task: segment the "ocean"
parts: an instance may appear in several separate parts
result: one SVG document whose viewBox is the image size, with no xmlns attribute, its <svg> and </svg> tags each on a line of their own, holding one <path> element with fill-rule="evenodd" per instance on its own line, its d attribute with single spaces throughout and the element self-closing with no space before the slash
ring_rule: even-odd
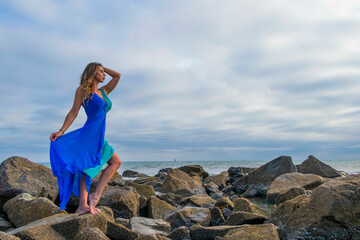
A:
<svg viewBox="0 0 360 240">
<path fill-rule="evenodd" d="M 118 171 L 121 175 L 125 170 L 131 170 L 146 174 L 150 176 L 154 176 L 158 173 L 160 169 L 167 168 L 175 168 L 187 165 L 200 165 L 211 175 L 215 175 L 227 170 L 231 167 L 259 167 L 264 164 L 265 164 L 272 160 L 265 161 L 255 160 L 240 160 L 236 161 L 131 161 L 125 162 L 123 161 L 121 166 Z M 360 160 L 330 160 L 326 161 L 320 160 L 329 165 L 337 170 L 346 172 L 349 174 L 360 174 Z M 50 168 L 50 162 L 36 162 Z M 304 161 L 299 161 L 293 160 L 294 164 L 300 164 Z M 104 168 L 107 166 L 105 163 Z"/>
</svg>

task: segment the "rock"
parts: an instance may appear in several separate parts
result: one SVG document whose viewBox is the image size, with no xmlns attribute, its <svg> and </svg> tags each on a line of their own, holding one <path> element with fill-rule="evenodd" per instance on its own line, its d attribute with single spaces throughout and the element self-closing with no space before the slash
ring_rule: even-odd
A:
<svg viewBox="0 0 360 240">
<path fill-rule="evenodd" d="M 280 239 L 276 228 L 273 224 L 262 224 L 260 225 L 243 225 L 236 229 L 230 230 L 223 238 L 223 240 L 234 240 L 242 239 L 263 240 L 278 240 Z"/>
<path fill-rule="evenodd" d="M 228 182 L 231 183 L 235 182 L 236 181 L 240 178 L 246 175 L 250 172 L 256 169 L 257 168 L 253 168 L 235 167 L 230 167 L 228 170 L 228 178 L 229 176 Z"/>
<path fill-rule="evenodd" d="M 154 234 L 152 235 L 142 235 L 135 239 L 136 240 L 172 240 L 159 234 Z"/>
<path fill-rule="evenodd" d="M 148 217 L 156 219 L 163 219 L 168 215 L 176 210 L 176 208 L 166 202 L 161 200 L 154 196 L 151 196 L 148 203 Z"/>
<path fill-rule="evenodd" d="M 159 219 L 154 219 L 142 217 L 133 217 L 130 221 L 131 225 L 131 229 L 141 235 L 147 235 L 158 234 L 167 235 L 171 232 L 171 228 L 169 223 L 163 220 Z"/>
<path fill-rule="evenodd" d="M 239 226 L 225 226 L 227 225 L 220 226 L 204 227 L 199 224 L 195 224 L 190 228 L 190 232 L 192 239 L 201 240 L 212 240 L 216 237 L 222 237 L 227 234 L 230 230 L 239 228 Z"/>
<path fill-rule="evenodd" d="M 242 177 L 238 180 L 233 183 L 234 186 L 240 185 L 251 184 L 259 184 L 270 185 L 275 178 L 283 174 L 287 173 L 296 172 L 297 170 L 295 166 L 292 161 L 291 157 L 287 156 L 281 156 L 261 166 L 255 170 L 248 173 L 250 174 L 247 175 Z"/>
<path fill-rule="evenodd" d="M 296 238 L 300 239 L 310 235 L 314 237 L 320 236 L 326 239 L 352 239 L 360 228 L 360 174 L 345 177 L 332 179 L 319 186 L 313 190 L 311 195 L 301 195 L 276 206 L 272 213 L 269 222 L 273 223 L 278 226 L 280 226 L 280 230 L 284 236 L 282 238 L 287 239 Z"/>
<path fill-rule="evenodd" d="M 184 198 L 181 200 L 181 204 L 185 204 L 189 202 L 198 207 L 206 207 L 214 204 L 214 203 L 213 199 L 206 194 L 197 194 L 199 195 L 195 195 L 188 197 Z"/>
<path fill-rule="evenodd" d="M 161 200 L 165 201 L 171 205 L 175 207 L 177 207 L 180 203 L 182 199 L 182 196 L 180 195 L 174 194 L 170 192 L 169 192 L 165 194 L 161 193 L 157 194 L 157 197 Z"/>
<path fill-rule="evenodd" d="M 208 177 L 210 175 L 201 167 L 203 166 L 197 165 L 189 165 L 187 166 L 183 166 L 179 168 L 180 170 L 184 172 L 190 176 L 199 176 L 202 180 Z"/>
<path fill-rule="evenodd" d="M 190 207 L 186 207 L 173 213 L 169 215 L 166 219 L 166 221 L 170 222 L 172 229 L 175 229 L 182 226 L 190 227 L 194 224 L 199 223 L 202 225 L 209 225 L 210 223 L 210 210 L 207 208 Z"/>
<path fill-rule="evenodd" d="M 109 221 L 107 224 L 107 230 L 106 235 L 109 236 L 110 239 L 115 240 L 124 240 L 124 239 L 128 240 L 132 240 L 137 238 L 138 237 L 138 233 L 135 233 L 137 232 L 131 230 L 123 225 L 115 222 Z"/>
<path fill-rule="evenodd" d="M 202 185 L 195 181 L 184 172 L 178 169 L 173 169 L 165 179 L 159 191 L 165 193 L 170 192 L 181 195 L 186 196 L 188 196 L 196 194 L 201 194 L 205 193 L 205 189 L 202 186 Z"/>
<path fill-rule="evenodd" d="M 267 197 L 267 201 L 271 203 L 275 203 L 275 200 L 277 196 L 281 193 L 285 193 L 286 192 L 292 188 L 304 188 L 308 190 L 314 189 L 316 187 L 324 183 L 324 179 L 322 177 L 312 174 L 292 173 L 288 173 L 280 176 L 275 179 L 271 184 L 268 189 L 266 197 Z"/>
<path fill-rule="evenodd" d="M 0 231 L 0 239 L 3 240 L 21 240 L 21 239 L 15 236 L 8 234 L 4 232 Z"/>
<path fill-rule="evenodd" d="M 109 181 L 106 187 L 111 186 L 125 186 L 125 184 L 126 182 L 118 172 L 115 172 L 114 174 Z M 89 192 L 91 192 L 95 191 L 97 185 L 99 181 L 103 171 L 102 169 L 97 176 L 92 179 L 90 188 Z M 75 198 L 78 199 L 78 197 Z"/>
<path fill-rule="evenodd" d="M 227 219 L 225 223 L 225 225 L 234 225 L 253 224 L 260 224 L 264 223 L 267 219 L 267 217 L 266 216 L 242 211 L 235 211 L 237 212 L 232 212 L 232 213 Z"/>
<path fill-rule="evenodd" d="M 308 174 L 314 174 L 318 175 L 322 177 L 331 178 L 339 177 L 343 175 L 338 171 L 336 170 L 330 166 L 320 161 L 316 158 L 314 156 L 310 155 L 307 160 L 306 160 L 301 164 L 297 166 L 298 171 L 299 173 Z"/>
<path fill-rule="evenodd" d="M 268 216 L 268 213 L 264 210 L 255 204 L 251 202 L 247 199 L 243 198 L 239 198 L 234 201 L 234 211 L 242 211 L 250 213 L 260 214 L 261 215 Z"/>
<path fill-rule="evenodd" d="M 109 221 L 113 221 L 112 210 L 106 207 L 101 206 L 98 208 L 102 211 L 94 215 L 88 213 L 83 215 L 75 214 L 67 214 L 61 213 L 44 218 L 28 224 L 19 228 L 9 231 L 8 233 L 16 236 L 22 239 L 34 239 L 38 240 L 59 239 L 75 239 L 76 235 L 84 228 L 88 226 L 91 227 L 96 227 L 100 229 L 103 233 L 106 233 L 107 223 Z"/>
<path fill-rule="evenodd" d="M 115 187 L 109 187 L 104 189 L 98 205 L 102 205 L 110 207 L 114 212 L 115 218 L 120 217 L 128 219 L 135 216 L 139 213 L 140 205 L 140 196 L 133 187 L 121 187 L 123 188 Z"/>
<path fill-rule="evenodd" d="M 131 170 L 125 170 L 122 175 L 124 177 L 134 178 L 137 177 L 138 174 L 140 174 L 139 172 Z"/>
<path fill-rule="evenodd" d="M 241 196 L 245 198 L 251 198 L 262 197 L 266 197 L 267 189 L 268 191 L 268 187 L 267 185 L 259 184 L 250 184 L 246 190 Z"/>
<path fill-rule="evenodd" d="M 11 223 L 3 218 L 0 218 L 0 231 L 5 231 L 13 227 Z"/>
<path fill-rule="evenodd" d="M 96 228 L 90 227 L 84 227 L 84 228 L 80 230 L 78 234 L 76 235 L 75 239 L 80 240 L 110 240 L 101 230 L 95 227 Z"/>
<path fill-rule="evenodd" d="M 18 195 L 22 193 L 28 193 L 34 196 L 41 197 L 46 197 L 54 202 L 58 195 L 58 189 L 57 178 L 53 176 L 52 170 L 43 165 L 36 164 L 32 162 L 25 158 L 14 156 L 16 157 L 11 157 L 2 162 L 0 166 L 0 211 L 1 211 L 5 202 Z"/>
<path fill-rule="evenodd" d="M 218 208 L 223 209 L 225 207 L 231 210 L 233 210 L 234 206 L 233 202 L 227 197 L 224 197 L 216 201 L 215 206 L 220 207 Z"/>
<path fill-rule="evenodd" d="M 211 211 L 211 217 L 210 221 L 212 226 L 219 226 L 224 225 L 225 221 L 225 219 L 221 211 L 218 207 L 213 207 Z"/>
<path fill-rule="evenodd" d="M 236 189 L 234 186 L 230 185 L 231 186 L 228 186 L 222 189 L 222 192 L 227 193 L 234 191 L 235 193 Z"/>
<path fill-rule="evenodd" d="M 23 193 L 9 200 L 5 203 L 3 208 L 7 215 L 9 219 L 16 227 L 20 227 L 32 222 L 61 212 L 66 213 L 66 210 L 60 210 L 58 206 L 56 206 L 53 202 L 48 199 L 44 197 L 40 197 L 36 198 L 27 193 Z"/>
<path fill-rule="evenodd" d="M 124 226 L 125 226 L 125 227 L 130 229 L 131 228 L 130 221 L 129 219 L 121 218 L 117 218 L 116 217 L 115 222 Z"/>
<path fill-rule="evenodd" d="M 172 171 L 172 168 L 166 168 L 162 169 L 154 176 L 161 180 L 164 180 L 167 175 Z"/>
<path fill-rule="evenodd" d="M 286 201 L 294 198 L 300 195 L 306 194 L 305 193 L 306 190 L 303 188 L 291 188 L 291 189 L 287 191 L 284 193 L 279 193 L 275 200 L 276 205 L 280 204 Z"/>
<path fill-rule="evenodd" d="M 212 182 L 216 184 L 221 189 L 225 187 L 226 187 L 226 183 L 228 176 L 228 172 L 226 171 L 223 172 L 217 175 L 213 176 L 208 176 L 204 181 L 205 184 Z"/>
<path fill-rule="evenodd" d="M 190 232 L 188 228 L 184 226 L 182 227 L 176 228 L 175 230 L 170 233 L 167 237 L 171 239 L 172 240 L 191 240 Z"/>
<path fill-rule="evenodd" d="M 149 196 L 154 196 L 156 195 L 154 190 L 153 186 L 149 185 L 145 185 L 139 184 L 135 182 L 131 183 L 130 182 L 130 186 L 135 188 L 138 193 L 143 196 L 147 198 L 148 199 L 151 197 Z"/>
<path fill-rule="evenodd" d="M 207 193 L 210 194 L 208 193 L 214 192 L 214 193 L 219 191 L 219 189 L 218 185 L 217 185 L 214 183 L 210 181 L 211 182 L 209 182 L 205 184 L 204 185 L 205 188 Z"/>
<path fill-rule="evenodd" d="M 162 183 L 158 178 L 154 177 L 146 176 L 148 177 L 140 177 L 133 181 L 136 183 L 143 185 L 149 185 L 153 186 L 154 190 L 157 191 L 161 187 Z"/>
</svg>

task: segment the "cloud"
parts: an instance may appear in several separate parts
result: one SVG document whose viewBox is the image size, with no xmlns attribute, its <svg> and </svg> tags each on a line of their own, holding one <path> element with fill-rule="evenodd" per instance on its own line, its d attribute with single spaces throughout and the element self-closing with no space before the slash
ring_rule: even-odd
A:
<svg viewBox="0 0 360 240">
<path fill-rule="evenodd" d="M 304 160 L 309 153 L 326 159 L 343 158 L 359 159 L 360 151 L 357 147 L 359 140 L 359 76 L 360 4 L 356 1 L 348 1 L 339 5 L 337 1 L 304 1 L 296 3 L 284 1 L 220 2 L 213 1 L 137 2 L 124 1 L 110 2 L 64 1 L 39 1 L 33 3 L 17 0 L 2 3 L 2 11 L 7 17 L 0 25 L 2 57 L 0 63 L 3 67 L 0 74 L 4 94 L 0 95 L 0 101 L 6 104 L 2 107 L 0 129 L 1 158 L 6 159 L 22 147 L 24 154 L 40 157 L 39 161 L 48 161 L 45 157 L 49 146 L 48 138 L 51 132 L 59 129 L 72 105 L 82 70 L 89 61 L 98 61 L 121 72 L 123 76 L 116 90 L 109 95 L 114 105 L 107 118 L 107 139 L 127 160 L 208 159 L 271 159 L 281 154 L 287 154 Z M 87 118 L 82 110 L 67 132 L 82 126 Z"/>
</svg>

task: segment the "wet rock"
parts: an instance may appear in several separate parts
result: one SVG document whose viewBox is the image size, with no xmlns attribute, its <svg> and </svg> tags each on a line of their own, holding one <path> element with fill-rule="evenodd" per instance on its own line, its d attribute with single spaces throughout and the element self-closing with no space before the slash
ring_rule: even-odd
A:
<svg viewBox="0 0 360 240">
<path fill-rule="evenodd" d="M 191 203 L 192 204 L 198 207 L 207 207 L 213 205 L 214 203 L 213 199 L 206 194 L 197 194 L 199 195 L 195 195 L 188 197 L 184 198 L 181 200 L 181 204 Z"/>
<path fill-rule="evenodd" d="M 135 182 L 132 183 L 130 183 L 130 186 L 135 188 L 138 193 L 143 196 L 147 198 L 148 199 L 152 196 L 156 196 L 153 186 L 149 185 L 145 185 L 139 184 Z"/>
<path fill-rule="evenodd" d="M 166 168 L 162 169 L 154 176 L 161 180 L 164 180 L 167 175 L 174 169 L 171 168 Z"/>
<path fill-rule="evenodd" d="M 12 228 L 12 224 L 8 221 L 3 218 L 0 218 L 0 231 L 5 231 L 11 228 Z"/>
<path fill-rule="evenodd" d="M 342 176 L 342 174 L 341 173 L 330 166 L 320 161 L 316 158 L 314 156 L 310 155 L 307 160 L 306 160 L 301 164 L 297 166 L 298 171 L 299 173 L 308 174 L 315 174 L 319 176 L 329 178 L 333 178 Z"/>
<path fill-rule="evenodd" d="M 294 198 L 300 195 L 306 194 L 305 193 L 306 190 L 303 188 L 292 188 L 284 193 L 279 193 L 275 200 L 276 205 L 280 204 L 286 201 Z"/>
<path fill-rule="evenodd" d="M 236 229 L 230 230 L 223 238 L 223 240 L 236 240 L 240 239 L 267 240 L 278 240 L 280 239 L 276 228 L 273 224 L 262 224 L 260 225 L 243 225 Z"/>
<path fill-rule="evenodd" d="M 135 216 L 139 213 L 140 205 L 140 196 L 133 187 L 121 187 L 123 188 L 115 187 L 109 187 L 104 189 L 98 205 L 102 205 L 110 207 L 114 212 L 115 218 L 120 217 L 128 219 Z"/>
<path fill-rule="evenodd" d="M 208 208 L 186 207 L 173 213 L 169 215 L 166 219 L 166 221 L 170 222 L 172 229 L 175 229 L 182 226 L 190 227 L 194 224 L 199 223 L 203 225 L 209 225 L 210 223 L 210 211 Z"/>
<path fill-rule="evenodd" d="M 213 207 L 211 210 L 211 219 L 210 219 L 212 227 L 213 226 L 219 226 L 224 225 L 225 221 L 225 219 L 221 211 L 218 207 Z"/>
<path fill-rule="evenodd" d="M 76 235 L 75 239 L 80 240 L 110 240 L 102 231 L 95 227 L 95 228 L 90 227 L 86 227 L 82 229 L 81 229 L 77 235 Z"/>
<path fill-rule="evenodd" d="M 212 176 L 208 176 L 204 181 L 204 185 L 205 184 L 212 182 L 216 184 L 221 189 L 225 187 L 226 187 L 226 183 L 228 176 L 228 172 L 226 171 L 223 172 L 217 175 Z"/>
<path fill-rule="evenodd" d="M 237 212 L 232 212 L 232 213 L 227 219 L 225 223 L 225 225 L 234 225 L 253 224 L 260 224 L 264 223 L 267 219 L 267 217 L 266 216 L 242 211 L 235 211 Z"/>
<path fill-rule="evenodd" d="M 178 169 L 184 172 L 190 176 L 199 176 L 202 181 L 210 175 L 201 167 L 203 166 L 197 165 L 189 165 L 187 166 L 183 166 L 179 168 Z"/>
<path fill-rule="evenodd" d="M 268 216 L 268 213 L 264 210 L 258 206 L 247 199 L 240 197 L 242 198 L 237 198 L 234 202 L 234 211 L 242 211 L 246 212 L 259 214 L 261 215 Z"/>
<path fill-rule="evenodd" d="M 107 230 L 106 235 L 111 238 L 109 239 L 116 240 L 124 240 L 124 239 L 128 240 L 132 240 L 137 238 L 138 237 L 138 233 L 135 233 L 137 232 L 131 230 L 123 225 L 115 222 L 110 221 L 108 222 L 107 223 Z"/>
<path fill-rule="evenodd" d="M 7 159 L 1 163 L 0 168 L 0 211 L 1 211 L 5 202 L 18 195 L 22 193 L 28 193 L 33 196 L 40 197 L 45 197 L 49 199 L 54 202 L 58 195 L 58 186 L 56 177 L 54 177 L 52 171 L 48 167 L 34 163 L 25 158 L 19 157 L 14 156 Z"/>
<path fill-rule="evenodd" d="M 9 200 L 5 203 L 3 208 L 7 215 L 9 219 L 16 227 L 20 227 L 37 220 L 53 215 L 63 212 L 63 214 L 67 212 L 64 210 L 60 210 L 58 206 L 57 206 L 51 201 L 47 198 L 43 197 L 34 197 L 27 193 L 23 193 Z"/>
<path fill-rule="evenodd" d="M 231 183 L 235 182 L 236 181 L 242 177 L 246 175 L 250 172 L 256 169 L 257 168 L 253 168 L 235 167 L 230 167 L 228 170 L 228 178 L 229 176 L 228 182 Z"/>
<path fill-rule="evenodd" d="M 161 200 L 154 196 L 151 196 L 149 200 L 148 207 L 148 215 L 150 218 L 159 219 L 163 219 L 168 215 L 174 211 L 176 210 L 176 208 L 166 202 Z"/>
<path fill-rule="evenodd" d="M 360 229 L 359 211 L 360 207 L 360 174 L 345 177 L 332 179 L 324 183 L 313 190 L 311 195 L 301 195 L 276 206 L 271 215 L 270 222 L 280 227 L 284 239 L 299 238 L 310 235 L 314 237 L 322 237 L 325 239 L 351 239 Z"/>
<path fill-rule="evenodd" d="M 131 225 L 131 229 L 141 235 L 147 235 L 158 234 L 167 235 L 171 232 L 171 228 L 169 223 L 163 220 L 159 219 L 154 219 L 142 217 L 133 217 L 130 221 Z"/>
<path fill-rule="evenodd" d="M 274 179 L 283 174 L 287 173 L 296 172 L 297 170 L 290 156 L 281 156 L 261 166 L 255 170 L 250 172 L 249 173 L 249 174 L 240 178 L 240 179 L 233 183 L 234 186 L 240 185 L 251 184 L 259 184 L 270 185 Z"/>
<path fill-rule="evenodd" d="M 286 192 L 292 188 L 303 188 L 307 190 L 311 190 L 324 183 L 324 179 L 321 177 L 313 174 L 291 173 L 287 173 L 289 174 L 284 174 L 276 178 L 271 184 L 267 192 L 267 201 L 271 203 L 275 203 L 275 200 L 277 196 L 281 193 L 285 193 Z"/>
<path fill-rule="evenodd" d="M 267 189 L 268 191 L 268 187 L 267 185 L 259 184 L 250 184 L 246 190 L 241 196 L 245 198 L 251 198 L 262 197 L 266 197 Z"/>
<path fill-rule="evenodd" d="M 202 186 L 202 185 L 195 181 L 188 175 L 184 172 L 178 169 L 173 169 L 165 179 L 159 191 L 165 193 L 171 192 L 177 194 L 185 196 L 188 196 L 196 194 L 201 194 L 205 193 L 205 189 Z"/>
<path fill-rule="evenodd" d="M 191 240 L 190 232 L 188 228 L 184 226 L 182 227 L 180 227 L 171 232 L 167 237 L 171 239 L 172 240 Z"/>
<path fill-rule="evenodd" d="M 8 234 L 4 232 L 1 232 L 0 230 L 0 239 L 3 240 L 21 240 L 21 239 L 15 236 Z"/>
<path fill-rule="evenodd" d="M 230 230 L 235 229 L 240 227 L 238 226 L 225 226 L 227 225 L 220 226 L 204 227 L 199 224 L 195 224 L 190 228 L 190 232 L 192 239 L 201 240 L 212 240 L 216 238 L 214 237 L 222 237 L 227 234 Z"/>
</svg>

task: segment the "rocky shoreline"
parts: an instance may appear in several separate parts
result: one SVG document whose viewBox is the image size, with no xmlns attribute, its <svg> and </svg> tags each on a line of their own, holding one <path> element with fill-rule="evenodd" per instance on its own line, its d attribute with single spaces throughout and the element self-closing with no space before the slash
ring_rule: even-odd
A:
<svg viewBox="0 0 360 240">
<path fill-rule="evenodd" d="M 350 175 L 336 170 L 310 155 L 301 165 L 294 165 L 290 156 L 281 156 L 257 168 L 233 167 L 226 171 L 212 177 L 199 165 L 184 166 L 174 169 L 162 169 L 154 177 L 132 171 L 124 171 L 123 176 L 132 180 L 124 180 L 120 174 L 115 174 L 105 189 L 98 205 L 101 212 L 95 215 L 87 214 L 81 215 L 74 213 L 78 205 L 78 197 L 72 196 L 65 211 L 58 208 L 59 198 L 57 180 L 46 166 L 36 164 L 23 157 L 10 157 L 0 164 L 0 239 L 30 239 L 34 240 L 61 239 L 89 239 L 186 240 L 285 239 L 360 239 L 360 174 Z M 270 213 L 252 202 L 253 198 L 260 198 L 275 206 Z M 92 180 L 90 192 L 94 190 L 100 175 Z"/>
</svg>

